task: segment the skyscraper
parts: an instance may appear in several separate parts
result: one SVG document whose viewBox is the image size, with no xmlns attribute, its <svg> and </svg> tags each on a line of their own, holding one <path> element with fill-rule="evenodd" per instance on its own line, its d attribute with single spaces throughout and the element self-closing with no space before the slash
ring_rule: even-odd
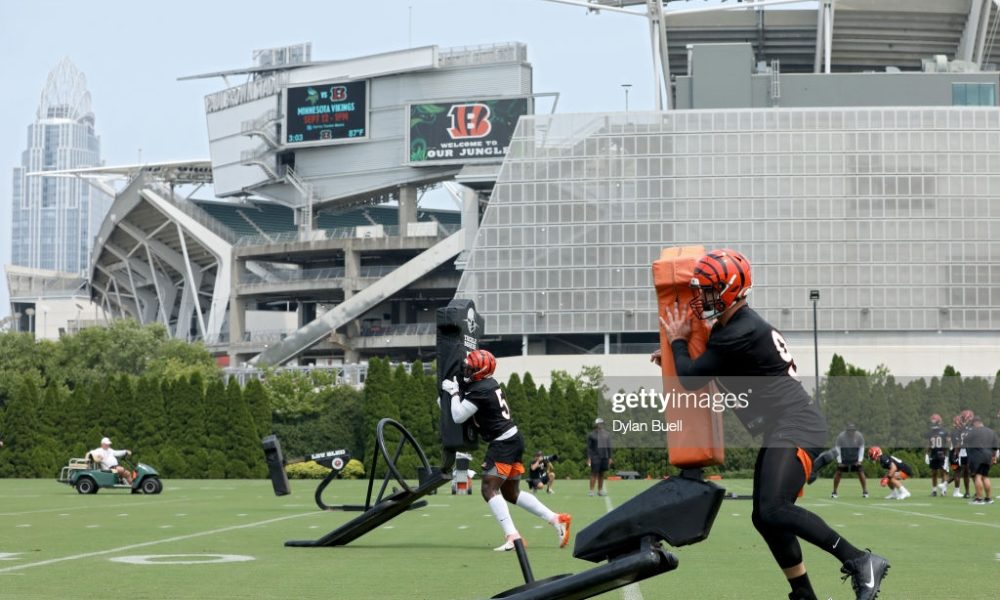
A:
<svg viewBox="0 0 1000 600">
<path fill-rule="evenodd" d="M 28 126 L 27 147 L 22 156 L 21 166 L 14 167 L 12 205 L 12 264 L 27 267 L 79 274 L 87 269 L 93 238 L 111 203 L 111 198 L 79 179 L 67 177 L 27 176 L 32 172 L 68 169 L 100 165 L 100 144 L 94 128 L 95 121 L 85 77 L 68 58 L 64 58 L 50 73 L 41 95 L 35 122 Z"/>
</svg>

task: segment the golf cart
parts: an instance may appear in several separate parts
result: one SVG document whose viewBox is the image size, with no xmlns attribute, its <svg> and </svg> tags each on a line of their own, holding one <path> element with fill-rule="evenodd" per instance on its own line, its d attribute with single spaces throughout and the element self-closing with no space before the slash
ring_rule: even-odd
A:
<svg viewBox="0 0 1000 600">
<path fill-rule="evenodd" d="M 81 494 L 95 494 L 101 488 L 131 489 L 131 493 L 160 494 L 163 486 L 156 469 L 141 462 L 134 465 L 124 460 L 122 465 L 132 473 L 132 482 L 129 486 L 114 472 L 101 469 L 99 465 L 95 463 L 89 454 L 84 458 L 71 458 L 68 464 L 62 468 L 58 477 L 58 481 L 72 486 Z"/>
</svg>

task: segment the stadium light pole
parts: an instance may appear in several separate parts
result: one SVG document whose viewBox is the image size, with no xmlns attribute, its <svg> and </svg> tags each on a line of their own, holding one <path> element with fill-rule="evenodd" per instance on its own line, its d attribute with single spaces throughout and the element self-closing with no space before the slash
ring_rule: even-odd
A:
<svg viewBox="0 0 1000 600">
<path fill-rule="evenodd" d="M 813 304 L 813 318 L 814 340 L 814 354 L 815 376 L 815 397 L 818 405 L 820 402 L 820 377 L 818 353 L 818 302 L 820 298 L 820 290 L 809 290 L 809 298 Z"/>
<path fill-rule="evenodd" d="M 29 317 L 29 330 L 32 334 L 32 337 L 35 338 L 37 337 L 34 330 L 34 322 L 35 308 L 30 307 L 25 310 L 25 314 Z"/>
<path fill-rule="evenodd" d="M 624 89 L 625 99 L 625 112 L 628 113 L 629 111 L 629 91 L 633 84 L 625 83 L 620 85 Z"/>
</svg>

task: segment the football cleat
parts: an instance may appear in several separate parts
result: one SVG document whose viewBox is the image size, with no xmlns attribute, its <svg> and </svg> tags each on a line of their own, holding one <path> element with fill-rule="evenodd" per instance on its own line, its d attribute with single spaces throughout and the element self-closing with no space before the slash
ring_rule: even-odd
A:
<svg viewBox="0 0 1000 600">
<path fill-rule="evenodd" d="M 881 581 L 886 575 L 890 567 L 889 562 L 883 557 L 873 554 L 870 550 L 866 550 L 862 556 L 856 559 L 845 562 L 841 570 L 844 580 L 851 578 L 852 587 L 856 595 L 856 600 L 874 600 L 879 594 Z"/>
<path fill-rule="evenodd" d="M 837 492 L 833 492 L 832 494 L 831 492 L 831 499 L 838 499 L 838 497 L 839 497 Z"/>
<path fill-rule="evenodd" d="M 568 543 L 570 536 L 570 526 L 572 518 L 569 514 L 562 513 L 557 515 L 557 518 L 553 525 L 556 530 L 559 541 L 560 548 L 565 547 Z"/>
<path fill-rule="evenodd" d="M 494 551 L 502 552 L 513 551 L 515 548 L 514 541 L 521 538 L 515 535 L 506 537 L 504 544 L 495 548 L 494 547 Z"/>
</svg>

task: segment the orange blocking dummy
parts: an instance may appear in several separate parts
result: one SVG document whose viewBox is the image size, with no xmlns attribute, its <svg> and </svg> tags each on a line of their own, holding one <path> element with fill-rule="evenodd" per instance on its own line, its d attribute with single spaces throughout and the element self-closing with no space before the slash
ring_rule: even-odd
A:
<svg viewBox="0 0 1000 600">
<path fill-rule="evenodd" d="M 710 405 L 703 408 L 681 402 L 668 404 L 664 417 L 667 422 L 683 424 L 677 430 L 668 427 L 667 438 L 670 463 L 680 468 L 695 468 L 722 464 L 724 460 L 724 442 L 722 414 L 711 410 Z M 663 317 L 665 309 L 679 303 L 682 315 L 687 313 L 687 308 L 694 296 L 690 287 L 695 265 L 705 252 L 702 246 L 666 248 L 652 265 L 653 280 L 657 295 L 658 315 Z M 685 390 L 678 381 L 671 349 L 662 325 L 660 330 L 661 363 L 664 394 L 694 392 L 700 395 L 704 393 L 710 394 L 716 391 L 714 383 L 699 390 Z M 689 352 L 693 359 L 705 351 L 710 330 L 705 320 L 693 319 L 692 332 L 689 342 Z"/>
</svg>

